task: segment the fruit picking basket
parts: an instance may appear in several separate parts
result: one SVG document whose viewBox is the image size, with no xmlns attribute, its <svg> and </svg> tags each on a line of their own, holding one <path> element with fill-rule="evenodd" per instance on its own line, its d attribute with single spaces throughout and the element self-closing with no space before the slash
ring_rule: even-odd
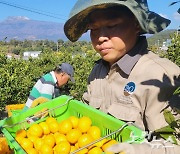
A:
<svg viewBox="0 0 180 154">
<path fill-rule="evenodd" d="M 13 104 L 9 105 L 6 105 L 6 110 L 8 113 L 8 117 L 12 116 L 13 115 L 17 114 L 23 109 L 25 104 Z"/>
<path fill-rule="evenodd" d="M 69 96 L 63 95 L 61 96 L 56 98 L 48 102 L 39 105 L 31 109 L 30 109 L 26 112 L 12 116 L 6 119 L 0 121 L 0 126 L 1 130 L 6 138 L 10 147 L 10 148 L 14 150 L 14 153 L 21 154 L 22 152 L 22 154 L 26 153 L 25 151 L 15 139 L 15 135 L 18 130 L 23 129 L 27 129 L 34 123 L 39 123 L 46 120 L 48 116 L 39 119 L 35 118 L 34 117 L 35 114 L 41 110 L 45 108 L 48 109 L 49 115 L 50 116 L 54 117 L 59 122 L 71 116 L 75 116 L 81 118 L 79 117 L 85 116 L 89 117 L 92 121 L 92 124 L 99 127 L 101 131 L 101 135 L 102 137 L 107 135 L 117 130 L 122 126 L 126 124 L 126 123 L 113 117 L 98 110 L 80 101 L 73 99 Z M 125 142 L 140 143 L 144 140 L 143 131 L 133 125 L 127 125 L 121 132 L 117 133 L 114 134 L 110 136 L 113 140 L 114 139 L 119 142 Z"/>
</svg>

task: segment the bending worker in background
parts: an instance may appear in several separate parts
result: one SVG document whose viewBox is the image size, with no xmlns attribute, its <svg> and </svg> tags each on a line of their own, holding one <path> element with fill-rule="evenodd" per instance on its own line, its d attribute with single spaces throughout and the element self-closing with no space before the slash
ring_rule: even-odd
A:
<svg viewBox="0 0 180 154">
<path fill-rule="evenodd" d="M 176 65 L 167 59 L 158 57 L 159 56 L 148 50 L 147 38 L 141 34 L 152 34 L 160 32 L 170 24 L 169 20 L 149 10 L 146 0 L 78 0 L 77 2 L 71 11 L 69 19 L 65 22 L 64 30 L 67 38 L 73 42 L 78 40 L 87 30 L 90 30 L 90 35 L 93 47 L 102 58 L 97 63 L 93 69 L 88 79 L 88 87 L 87 91 L 83 96 L 84 100 L 90 105 L 121 120 L 134 122 L 136 126 L 147 132 L 153 132 L 168 125 L 163 113 L 166 110 L 173 114 L 173 115 L 177 121 L 180 117 L 177 111 L 180 109 L 180 96 L 173 93 L 180 85 L 180 68 Z M 154 135 L 141 144 L 118 143 L 110 148 L 108 150 L 117 153 L 123 151 L 127 154 L 179 154 L 180 150 L 180 146 L 162 138 L 155 133 L 151 133 Z M 177 143 L 179 141 L 179 137 L 175 135 Z M 156 140 L 152 140 L 156 137 Z"/>
<path fill-rule="evenodd" d="M 23 110 L 24 111 L 25 111 L 29 108 L 31 108 L 37 105 L 38 105 L 38 101 L 35 101 L 39 98 L 42 98 L 44 102 L 50 99 L 52 99 L 60 95 L 60 93 L 59 88 L 64 85 L 70 80 L 73 82 L 74 82 L 74 77 L 73 79 L 74 73 L 74 71 L 73 66 L 67 63 L 62 63 L 61 65 L 57 66 L 54 70 L 47 74 L 46 74 L 39 79 L 34 86 L 31 91 L 27 101 Z"/>
</svg>

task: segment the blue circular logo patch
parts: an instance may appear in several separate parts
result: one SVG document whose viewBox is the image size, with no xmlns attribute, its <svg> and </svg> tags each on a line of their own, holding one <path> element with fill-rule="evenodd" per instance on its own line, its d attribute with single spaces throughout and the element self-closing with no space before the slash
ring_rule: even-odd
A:
<svg viewBox="0 0 180 154">
<path fill-rule="evenodd" d="M 126 84 L 124 90 L 124 95 L 127 96 L 133 93 L 136 87 L 134 82 L 130 82 Z"/>
</svg>

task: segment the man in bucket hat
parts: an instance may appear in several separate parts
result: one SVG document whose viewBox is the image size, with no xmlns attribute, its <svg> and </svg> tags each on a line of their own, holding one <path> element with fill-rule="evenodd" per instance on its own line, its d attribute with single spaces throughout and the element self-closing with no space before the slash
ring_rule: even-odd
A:
<svg viewBox="0 0 180 154">
<path fill-rule="evenodd" d="M 172 112 L 176 120 L 180 118 L 176 110 L 180 107 L 179 102 L 180 100 L 178 95 L 173 95 L 174 91 L 180 86 L 180 82 L 179 77 L 180 71 L 179 67 L 167 59 L 161 58 L 147 49 L 148 47 L 146 37 L 141 34 L 152 34 L 160 32 L 170 24 L 170 21 L 149 10 L 146 0 L 78 0 L 73 8 L 67 21 L 64 26 L 65 33 L 68 39 L 72 41 L 77 41 L 82 34 L 89 30 L 93 47 L 102 58 L 95 65 L 88 79 L 88 89 L 86 93 L 84 93 L 83 98 L 88 104 L 106 113 L 110 114 L 119 119 L 126 121 L 131 121 L 143 130 L 147 132 L 153 132 L 168 125 L 163 114 L 164 111 Z M 179 153 L 180 149 L 180 146 L 158 137 L 154 132 L 148 135 L 148 140 L 140 144 L 119 143 L 109 148 L 109 151 L 117 153 L 123 151 L 127 154 L 152 154 L 167 153 L 165 154 Z"/>
<path fill-rule="evenodd" d="M 33 87 L 28 98 L 24 108 L 23 111 L 25 111 L 29 108 L 30 108 L 34 107 L 40 103 L 44 103 L 43 102 L 54 98 L 60 95 L 60 91 L 59 88 L 66 84 L 70 79 L 73 83 L 74 81 L 74 77 L 73 79 L 74 73 L 74 71 L 73 66 L 68 63 L 63 63 L 60 65 L 56 66 L 56 68 L 52 71 L 42 76 L 36 83 Z M 46 99 L 40 99 L 37 101 L 38 98 L 42 97 Z M 44 101 L 42 102 L 39 101 Z"/>
</svg>

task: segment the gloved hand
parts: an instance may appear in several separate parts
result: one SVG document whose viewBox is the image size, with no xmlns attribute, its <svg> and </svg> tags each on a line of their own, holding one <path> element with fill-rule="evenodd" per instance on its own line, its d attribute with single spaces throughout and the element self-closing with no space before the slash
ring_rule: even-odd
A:
<svg viewBox="0 0 180 154">
<path fill-rule="evenodd" d="M 107 151 L 108 152 L 114 153 L 125 154 L 135 154 L 135 152 L 134 148 L 131 144 L 127 143 L 117 143 L 119 144 L 115 144 L 108 148 Z"/>
<path fill-rule="evenodd" d="M 32 102 L 32 103 L 30 107 L 31 108 L 32 108 L 38 105 L 46 102 L 50 100 L 44 97 L 40 97 L 36 99 Z"/>
<path fill-rule="evenodd" d="M 38 105 L 49 101 L 49 99 L 42 97 L 38 97 L 40 98 L 35 99 L 32 103 L 30 107 L 31 108 L 32 108 Z M 39 111 L 34 114 L 37 118 L 42 118 L 48 115 L 48 112 L 44 112 L 48 110 L 48 108 L 43 108 L 43 109 Z"/>
</svg>

